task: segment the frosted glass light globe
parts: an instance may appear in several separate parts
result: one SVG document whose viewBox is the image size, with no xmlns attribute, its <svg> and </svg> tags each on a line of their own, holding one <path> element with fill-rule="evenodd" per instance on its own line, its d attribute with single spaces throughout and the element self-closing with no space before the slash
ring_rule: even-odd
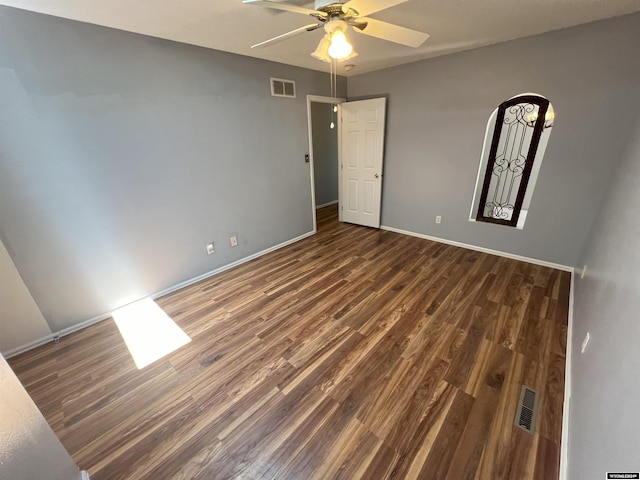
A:
<svg viewBox="0 0 640 480">
<path fill-rule="evenodd" d="M 338 60 L 343 59 L 349 56 L 353 50 L 352 45 L 348 41 L 343 31 L 339 30 L 334 31 L 331 37 L 331 44 L 328 50 L 329 55 L 333 58 Z"/>
</svg>

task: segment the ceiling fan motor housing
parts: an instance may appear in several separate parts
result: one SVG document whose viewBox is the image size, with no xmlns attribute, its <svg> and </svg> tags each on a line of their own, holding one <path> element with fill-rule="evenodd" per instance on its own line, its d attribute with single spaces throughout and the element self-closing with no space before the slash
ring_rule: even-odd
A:
<svg viewBox="0 0 640 480">
<path fill-rule="evenodd" d="M 328 13 L 337 13 L 342 11 L 342 5 L 347 2 L 347 0 L 343 1 L 337 0 L 339 1 L 333 0 L 315 0 L 314 5 L 315 10 L 322 11 Z"/>
</svg>

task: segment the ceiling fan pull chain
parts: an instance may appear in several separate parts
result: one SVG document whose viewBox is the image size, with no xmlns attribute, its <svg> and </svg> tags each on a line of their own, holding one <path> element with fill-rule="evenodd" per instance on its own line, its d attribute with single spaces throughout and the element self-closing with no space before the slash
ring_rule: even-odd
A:
<svg viewBox="0 0 640 480">
<path fill-rule="evenodd" d="M 337 104 L 337 59 L 332 58 L 330 64 L 330 94 L 333 100 L 334 105 L 332 108 L 330 128 L 334 130 L 337 120 L 337 114 L 335 113 L 337 109 L 335 107 Z"/>
</svg>

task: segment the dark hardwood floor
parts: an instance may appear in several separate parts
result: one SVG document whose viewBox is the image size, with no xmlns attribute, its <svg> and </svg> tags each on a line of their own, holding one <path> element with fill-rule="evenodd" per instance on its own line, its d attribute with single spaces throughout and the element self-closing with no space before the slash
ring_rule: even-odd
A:
<svg viewBox="0 0 640 480">
<path fill-rule="evenodd" d="M 558 479 L 570 274 L 560 271 L 389 232 L 337 223 L 335 206 L 319 211 L 318 234 L 156 301 L 190 336 L 193 342 L 144 369 L 138 371 L 111 319 L 9 360 L 13 368 L 79 466 L 88 470 L 93 480 L 120 479 L 455 479 Z M 522 382 L 540 392 L 540 413 L 535 436 L 512 426 Z"/>
</svg>

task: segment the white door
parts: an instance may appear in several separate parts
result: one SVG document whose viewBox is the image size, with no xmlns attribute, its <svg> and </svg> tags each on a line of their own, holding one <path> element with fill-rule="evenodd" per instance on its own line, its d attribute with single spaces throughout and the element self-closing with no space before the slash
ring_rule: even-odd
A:
<svg viewBox="0 0 640 480">
<path fill-rule="evenodd" d="M 342 221 L 376 228 L 380 226 L 381 197 L 386 101 L 385 97 L 366 100 L 341 103 L 341 185 L 340 212 Z"/>
</svg>

